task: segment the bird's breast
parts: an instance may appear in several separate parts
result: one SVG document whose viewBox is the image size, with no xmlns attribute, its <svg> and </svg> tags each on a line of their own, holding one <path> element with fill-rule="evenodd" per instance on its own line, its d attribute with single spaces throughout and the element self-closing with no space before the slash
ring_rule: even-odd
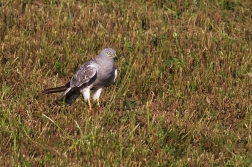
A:
<svg viewBox="0 0 252 167">
<path fill-rule="evenodd" d="M 115 69 L 111 70 L 109 72 L 107 71 L 101 71 L 96 74 L 98 74 L 97 77 L 96 81 L 94 82 L 93 86 L 94 90 L 96 88 L 107 87 L 113 84 L 115 80 Z"/>
</svg>

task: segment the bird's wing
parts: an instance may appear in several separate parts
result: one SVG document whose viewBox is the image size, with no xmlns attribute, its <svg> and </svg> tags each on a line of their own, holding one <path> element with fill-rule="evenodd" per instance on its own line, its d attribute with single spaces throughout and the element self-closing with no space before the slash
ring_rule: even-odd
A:
<svg viewBox="0 0 252 167">
<path fill-rule="evenodd" d="M 81 87 L 82 85 L 87 83 L 93 80 L 97 75 L 96 76 L 97 72 L 97 71 L 95 66 L 89 63 L 87 63 L 83 64 L 76 72 L 75 75 L 71 78 L 70 85 L 72 87 Z"/>
<path fill-rule="evenodd" d="M 97 71 L 94 65 L 93 65 L 89 63 L 85 63 L 76 71 L 75 75 L 71 78 L 70 82 L 70 86 L 65 92 L 61 94 L 61 96 L 56 99 L 55 102 L 60 101 L 66 96 L 65 102 L 69 104 L 70 105 L 75 101 L 80 94 L 79 89 L 79 87 L 83 86 L 83 85 L 91 82 L 92 83 L 96 78 Z"/>
</svg>

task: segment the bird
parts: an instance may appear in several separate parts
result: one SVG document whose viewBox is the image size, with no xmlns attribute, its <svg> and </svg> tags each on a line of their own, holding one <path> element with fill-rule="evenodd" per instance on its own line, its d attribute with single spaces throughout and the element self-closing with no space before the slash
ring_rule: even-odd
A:
<svg viewBox="0 0 252 167">
<path fill-rule="evenodd" d="M 63 86 L 53 88 L 49 88 L 42 91 L 43 94 L 48 94 L 60 92 L 64 92 L 53 102 L 56 103 L 63 100 L 69 105 L 70 105 L 82 94 L 84 98 L 84 101 L 88 103 L 89 110 L 92 110 L 92 106 L 90 100 L 90 91 L 93 90 L 94 92 L 93 97 L 93 101 L 97 101 L 98 108 L 100 106 L 100 102 L 99 98 L 104 87 L 108 87 L 115 83 L 118 74 L 118 70 L 115 66 L 115 59 L 117 58 L 116 51 L 112 48 L 104 48 L 97 56 L 81 65 L 76 72 L 72 77 L 69 82 Z"/>
</svg>

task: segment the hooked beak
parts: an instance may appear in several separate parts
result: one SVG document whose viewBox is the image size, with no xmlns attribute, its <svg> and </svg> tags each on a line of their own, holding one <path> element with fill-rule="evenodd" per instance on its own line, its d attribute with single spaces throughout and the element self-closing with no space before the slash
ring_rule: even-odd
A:
<svg viewBox="0 0 252 167">
<path fill-rule="evenodd" d="M 115 55 L 116 56 L 112 59 L 117 60 L 118 60 L 117 55 Z"/>
</svg>

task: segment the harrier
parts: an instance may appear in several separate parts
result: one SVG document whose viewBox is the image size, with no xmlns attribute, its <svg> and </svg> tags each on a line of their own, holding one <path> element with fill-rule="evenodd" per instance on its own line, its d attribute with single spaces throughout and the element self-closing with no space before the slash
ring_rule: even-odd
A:
<svg viewBox="0 0 252 167">
<path fill-rule="evenodd" d="M 67 104 L 71 105 L 79 96 L 81 93 L 83 96 L 85 101 L 88 102 L 89 109 L 92 110 L 90 99 L 90 90 L 94 90 L 93 99 L 95 102 L 96 100 L 99 107 L 100 105 L 99 98 L 103 88 L 112 85 L 115 81 L 117 77 L 117 70 L 115 66 L 116 51 L 111 48 L 106 48 L 101 51 L 99 55 L 88 61 L 82 65 L 80 67 L 76 72 L 69 82 L 64 86 L 53 88 L 46 89 L 41 93 L 48 94 L 60 92 L 64 92 L 54 101 L 56 102 L 60 101 L 64 99 Z"/>
</svg>

